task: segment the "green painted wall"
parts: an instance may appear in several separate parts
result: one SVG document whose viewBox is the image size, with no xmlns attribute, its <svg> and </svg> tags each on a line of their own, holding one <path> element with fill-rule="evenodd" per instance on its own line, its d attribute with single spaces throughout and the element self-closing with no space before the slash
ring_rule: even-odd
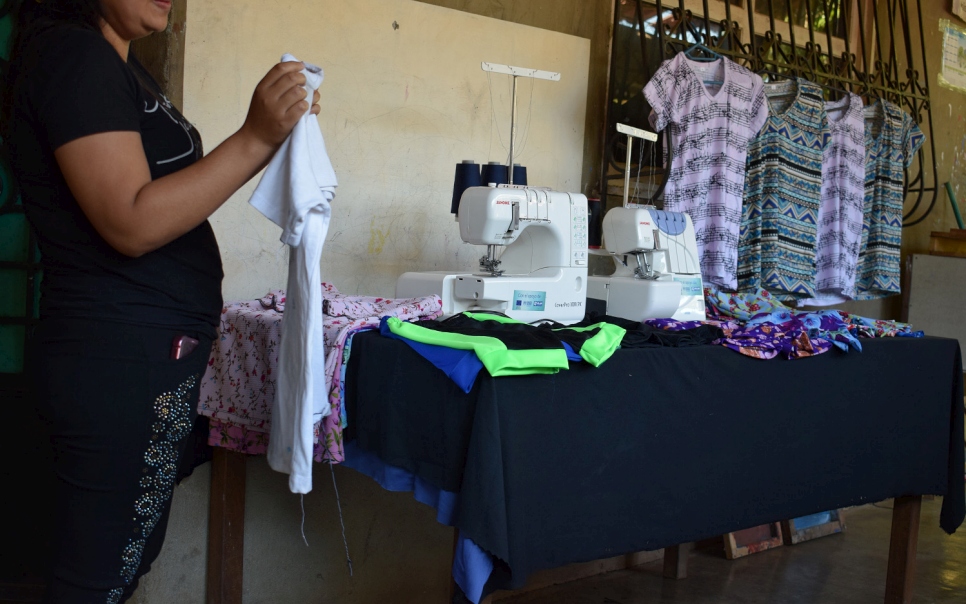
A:
<svg viewBox="0 0 966 604">
<path fill-rule="evenodd" d="M 36 265 L 38 256 L 24 216 L 5 148 L 0 155 L 0 374 L 20 374 L 23 370 L 23 362 L 26 326 L 37 314 L 39 271 Z M 6 70 L 11 39 L 12 21 L 10 11 L 12 0 L 1 0 L 0 5 L 0 69 L 4 83 L 4 93 L 7 89 Z"/>
</svg>

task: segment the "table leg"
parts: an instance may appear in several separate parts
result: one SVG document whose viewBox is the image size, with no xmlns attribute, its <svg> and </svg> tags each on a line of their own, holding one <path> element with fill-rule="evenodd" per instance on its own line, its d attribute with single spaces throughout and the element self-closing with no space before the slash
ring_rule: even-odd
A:
<svg viewBox="0 0 966 604">
<path fill-rule="evenodd" d="M 454 568 L 459 536 L 459 529 L 453 526 L 453 540 L 451 560 L 449 569 L 450 575 L 450 583 L 449 596 L 447 600 L 447 604 L 451 604 L 455 601 L 456 593 L 459 588 L 456 583 L 452 573 L 453 573 L 452 569 Z"/>
<path fill-rule="evenodd" d="M 891 536 L 886 583 L 885 604 L 911 604 L 914 581 L 921 506 L 921 496 L 908 496 L 894 499 Z"/>
<path fill-rule="evenodd" d="M 664 559 L 663 574 L 665 578 L 682 579 L 687 578 L 687 573 L 688 557 L 692 544 L 688 542 L 664 548 Z"/>
<path fill-rule="evenodd" d="M 212 460 L 209 517 L 207 575 L 207 604 L 242 604 L 242 598 L 246 455 L 215 446 Z"/>
</svg>

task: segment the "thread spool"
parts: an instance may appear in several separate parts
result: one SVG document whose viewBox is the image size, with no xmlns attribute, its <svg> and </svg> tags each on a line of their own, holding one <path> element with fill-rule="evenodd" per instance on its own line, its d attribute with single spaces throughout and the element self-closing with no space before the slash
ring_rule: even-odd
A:
<svg viewBox="0 0 966 604">
<path fill-rule="evenodd" d="M 588 249 L 600 249 L 602 242 L 602 204 L 600 199 L 596 198 L 588 198 Z"/>
<path fill-rule="evenodd" d="M 527 171 L 526 167 L 516 163 L 513 166 L 513 184 L 518 185 L 527 186 Z"/>
<path fill-rule="evenodd" d="M 454 183 L 453 195 L 451 203 L 451 213 L 458 214 L 459 205 L 462 194 L 468 188 L 482 185 L 480 165 L 471 160 L 463 160 L 461 164 L 456 164 Z"/>
<path fill-rule="evenodd" d="M 497 184 L 507 184 L 509 173 L 506 165 L 501 164 L 498 162 L 489 162 L 482 166 L 482 185 Z"/>
</svg>

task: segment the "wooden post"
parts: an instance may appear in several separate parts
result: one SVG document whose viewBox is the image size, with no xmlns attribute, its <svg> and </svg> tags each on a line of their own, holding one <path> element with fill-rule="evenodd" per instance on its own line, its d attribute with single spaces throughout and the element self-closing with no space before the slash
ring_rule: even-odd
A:
<svg viewBox="0 0 966 604">
<path fill-rule="evenodd" d="M 207 575 L 206 582 L 207 604 L 242 604 L 246 459 L 244 454 L 215 446 L 212 461 L 209 517 Z"/>
<path fill-rule="evenodd" d="M 459 529 L 453 526 L 453 542 L 450 568 L 450 582 L 449 597 L 446 604 L 450 604 L 454 602 L 457 591 L 459 588 L 453 576 L 452 569 L 454 568 L 456 557 L 459 538 Z"/>
<path fill-rule="evenodd" d="M 663 576 L 667 578 L 679 579 L 683 579 L 687 577 L 688 556 L 691 548 L 692 543 L 689 542 L 664 548 L 664 557 Z"/>
<path fill-rule="evenodd" d="M 176 108 L 183 109 L 185 39 L 187 10 L 187 0 L 173 0 L 166 29 L 149 36 L 133 41 L 131 47 L 140 62 L 157 81 L 167 98 Z"/>
<path fill-rule="evenodd" d="M 891 536 L 886 583 L 885 604 L 911 604 L 914 580 L 921 505 L 921 496 L 907 496 L 894 499 Z"/>
</svg>

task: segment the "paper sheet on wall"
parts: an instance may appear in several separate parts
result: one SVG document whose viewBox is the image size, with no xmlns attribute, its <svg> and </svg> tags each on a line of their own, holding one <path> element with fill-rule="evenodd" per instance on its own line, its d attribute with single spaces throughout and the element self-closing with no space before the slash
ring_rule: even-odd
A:
<svg viewBox="0 0 966 604">
<path fill-rule="evenodd" d="M 937 80 L 941 86 L 966 93 L 966 29 L 958 26 L 946 19 L 940 19 L 939 26 L 943 36 L 943 47 L 941 67 Z"/>
</svg>

